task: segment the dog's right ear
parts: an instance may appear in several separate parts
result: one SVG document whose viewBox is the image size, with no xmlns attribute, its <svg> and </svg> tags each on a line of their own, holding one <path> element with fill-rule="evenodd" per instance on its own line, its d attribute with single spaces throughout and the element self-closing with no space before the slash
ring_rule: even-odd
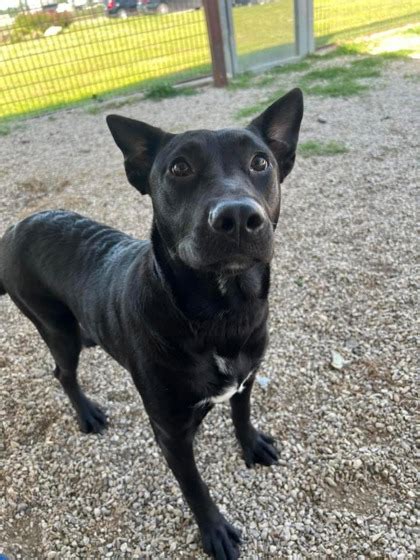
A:
<svg viewBox="0 0 420 560">
<path fill-rule="evenodd" d="M 149 194 L 149 175 L 155 158 L 159 150 L 173 135 L 165 132 L 160 129 L 147 124 L 143 122 L 117 115 L 108 115 L 106 119 L 109 128 L 114 139 L 124 156 L 124 161 L 127 177 L 130 183 L 143 194 Z"/>
</svg>

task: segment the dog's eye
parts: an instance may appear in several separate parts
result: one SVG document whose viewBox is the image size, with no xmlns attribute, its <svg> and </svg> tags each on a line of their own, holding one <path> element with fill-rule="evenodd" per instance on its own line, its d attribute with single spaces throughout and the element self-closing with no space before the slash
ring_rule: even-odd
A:
<svg viewBox="0 0 420 560">
<path fill-rule="evenodd" d="M 179 177 L 185 177 L 193 173 L 191 166 L 182 158 L 178 158 L 172 163 L 170 167 L 170 171 L 174 176 Z"/>
<path fill-rule="evenodd" d="M 258 155 L 255 155 L 251 162 L 250 166 L 253 171 L 260 172 L 264 171 L 268 168 L 269 164 L 269 163 L 266 157 L 260 154 L 256 154 Z"/>
</svg>

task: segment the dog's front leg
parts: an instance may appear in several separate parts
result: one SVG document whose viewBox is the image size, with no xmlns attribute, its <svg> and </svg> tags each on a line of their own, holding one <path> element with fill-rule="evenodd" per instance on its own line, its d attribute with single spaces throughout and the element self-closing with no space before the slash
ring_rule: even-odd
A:
<svg viewBox="0 0 420 560">
<path fill-rule="evenodd" d="M 278 454 L 274 446 L 274 438 L 259 431 L 252 425 L 250 417 L 250 398 L 255 376 L 254 374 L 249 380 L 241 393 L 237 393 L 230 399 L 232 418 L 236 435 L 241 445 L 246 465 L 249 467 L 256 463 L 270 466 L 278 461 Z"/>
<path fill-rule="evenodd" d="M 198 471 L 195 461 L 193 449 L 193 434 L 181 435 L 164 431 L 152 423 L 157 441 L 161 448 L 169 466 L 174 474 L 189 505 L 195 517 L 200 530 L 204 551 L 217 560 L 236 560 L 239 556 L 238 544 L 240 543 L 240 533 L 226 521 L 211 498 L 209 492 Z"/>
</svg>

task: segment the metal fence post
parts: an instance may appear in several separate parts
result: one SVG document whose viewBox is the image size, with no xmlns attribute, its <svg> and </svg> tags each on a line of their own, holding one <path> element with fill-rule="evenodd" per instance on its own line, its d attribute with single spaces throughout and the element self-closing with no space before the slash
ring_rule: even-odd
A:
<svg viewBox="0 0 420 560">
<path fill-rule="evenodd" d="M 212 68 L 214 84 L 217 87 L 222 87 L 226 86 L 228 82 L 227 78 L 227 74 L 224 45 L 219 2 L 214 0 L 203 0 L 203 4 L 205 12 L 212 62 Z"/>
<path fill-rule="evenodd" d="M 295 0 L 295 26 L 297 50 L 298 55 L 301 57 L 305 56 L 315 51 L 314 35 L 313 0 Z"/>
<path fill-rule="evenodd" d="M 228 76 L 233 76 L 239 72 L 236 48 L 232 10 L 232 0 L 218 0 L 219 6 L 221 24 L 225 58 L 226 68 Z"/>
</svg>

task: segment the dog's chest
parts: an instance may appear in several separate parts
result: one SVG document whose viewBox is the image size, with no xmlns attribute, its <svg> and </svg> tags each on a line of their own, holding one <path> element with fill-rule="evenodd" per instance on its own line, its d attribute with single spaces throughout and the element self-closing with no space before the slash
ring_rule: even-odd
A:
<svg viewBox="0 0 420 560">
<path fill-rule="evenodd" d="M 208 396 L 200 401 L 198 404 L 206 404 L 204 403 L 218 404 L 227 401 L 235 394 L 243 391 L 254 370 L 251 360 L 240 354 L 235 358 L 225 358 L 215 353 L 211 357 L 213 372 L 212 381 L 208 385 L 206 392 Z"/>
</svg>

